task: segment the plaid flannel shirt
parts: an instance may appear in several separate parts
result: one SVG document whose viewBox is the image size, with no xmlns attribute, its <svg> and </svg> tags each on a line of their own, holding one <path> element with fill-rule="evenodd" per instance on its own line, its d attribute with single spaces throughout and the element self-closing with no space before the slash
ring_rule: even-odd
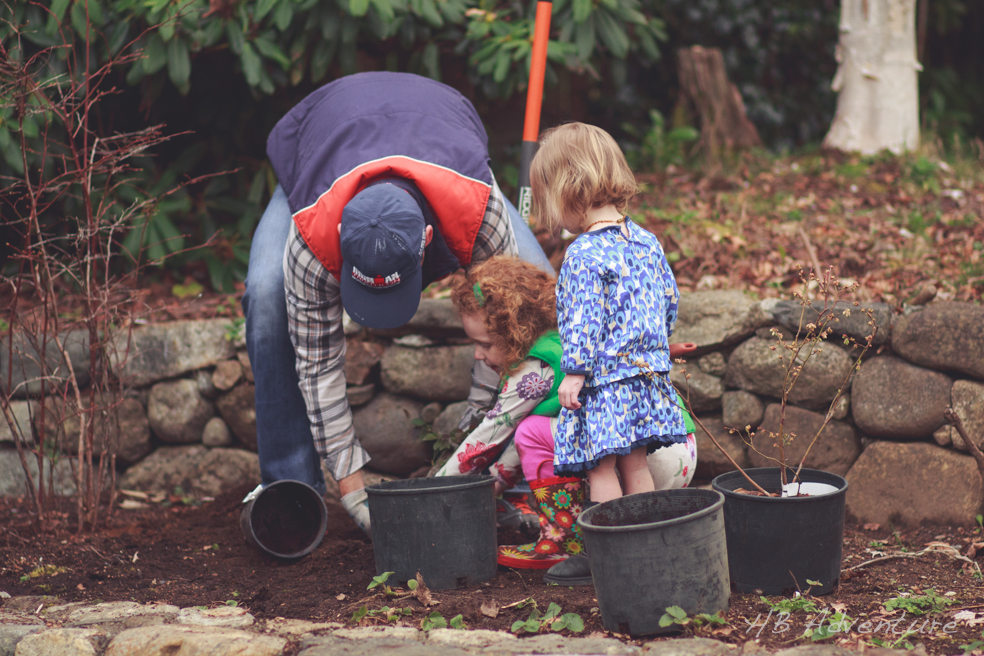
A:
<svg viewBox="0 0 984 656">
<path fill-rule="evenodd" d="M 342 306 L 339 282 L 314 255 L 292 222 L 283 259 L 289 331 L 296 354 L 296 366 L 316 449 L 335 479 L 339 480 L 360 470 L 371 459 L 356 439 L 351 410 L 347 400 L 344 368 L 346 344 L 342 324 Z M 496 254 L 518 254 L 517 244 L 503 196 L 494 180 L 484 218 L 473 246 L 472 263 L 479 263 Z"/>
</svg>

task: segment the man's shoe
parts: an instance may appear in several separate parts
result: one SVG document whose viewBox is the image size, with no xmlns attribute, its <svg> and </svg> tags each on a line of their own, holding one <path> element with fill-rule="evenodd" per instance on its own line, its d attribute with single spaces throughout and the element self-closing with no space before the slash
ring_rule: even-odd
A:
<svg viewBox="0 0 984 656">
<path fill-rule="evenodd" d="M 526 494 L 506 494 L 501 498 L 496 500 L 497 504 L 496 509 L 497 525 L 519 531 L 529 538 L 536 538 L 540 530 L 540 525 L 538 515 L 529 505 Z"/>
<path fill-rule="evenodd" d="M 593 581 L 588 557 L 585 553 L 571 556 L 565 560 L 552 566 L 544 575 L 544 582 L 561 586 L 582 586 L 593 585 Z"/>
</svg>

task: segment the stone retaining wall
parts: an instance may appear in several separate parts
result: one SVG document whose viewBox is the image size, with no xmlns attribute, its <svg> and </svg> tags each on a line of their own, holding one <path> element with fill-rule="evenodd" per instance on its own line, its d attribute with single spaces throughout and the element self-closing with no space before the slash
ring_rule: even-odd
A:
<svg viewBox="0 0 984 656">
<path fill-rule="evenodd" d="M 962 439 L 943 420 L 943 409 L 952 404 L 972 436 L 984 447 L 984 307 L 939 301 L 898 315 L 885 304 L 870 305 L 878 327 L 875 343 L 832 413 L 832 420 L 806 460 L 807 466 L 846 475 L 849 481 L 848 508 L 853 517 L 866 522 L 967 523 L 984 507 L 981 479 Z M 98 439 L 114 448 L 120 470 L 120 487 L 154 493 L 173 493 L 175 486 L 194 496 L 214 496 L 231 484 L 259 479 L 252 372 L 241 336 L 227 319 L 142 326 L 116 345 L 121 374 L 133 387 L 119 405 L 119 425 L 103 420 Z M 357 433 L 379 476 L 406 476 L 428 467 L 431 453 L 408 418 L 420 417 L 440 432 L 455 426 L 469 389 L 472 351 L 448 300 L 424 300 L 414 320 L 398 331 L 372 331 L 347 321 L 348 348 L 345 369 Z M 670 375 L 681 391 L 688 387 L 691 403 L 701 420 L 741 466 L 768 466 L 768 431 L 778 429 L 782 375 L 770 330 L 796 331 L 801 316 L 798 304 L 771 299 L 756 301 L 739 291 L 708 291 L 683 296 L 673 342 L 694 342 L 699 348 Z M 785 414 L 785 431 L 811 437 L 825 419 L 826 410 L 853 362 L 849 351 L 832 338 L 803 370 Z M 68 466 L 72 448 L 65 436 L 78 431 L 78 419 L 67 417 L 56 399 L 47 398 L 46 444 L 58 444 L 66 454 L 55 466 L 56 489 L 68 495 L 73 492 Z M 0 424 L 0 495 L 23 494 L 23 477 L 9 428 Z M 22 386 L 12 409 L 23 437 L 37 441 L 39 408 L 36 383 Z M 699 431 L 697 479 L 708 480 L 732 467 Z M 38 355 L 15 340 L 14 384 L 36 378 Z M 835 330 L 861 340 L 869 333 L 866 314 L 841 316 Z M 87 378 L 85 335 L 65 334 L 74 368 Z M 759 430 L 752 450 L 728 428 Z M 791 460 L 798 460 L 809 440 L 801 438 L 791 445 Z M 0 349 L 0 372 L 7 381 L 7 346 Z"/>
</svg>

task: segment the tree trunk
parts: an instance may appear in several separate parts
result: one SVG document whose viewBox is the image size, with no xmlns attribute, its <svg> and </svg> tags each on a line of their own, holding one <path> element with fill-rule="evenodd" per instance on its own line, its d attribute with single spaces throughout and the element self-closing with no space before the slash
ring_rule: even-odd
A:
<svg viewBox="0 0 984 656">
<path fill-rule="evenodd" d="M 694 47 L 678 50 L 678 72 L 681 89 L 685 99 L 696 107 L 701 117 L 701 138 L 699 144 L 709 162 L 716 162 L 722 151 L 731 151 L 735 149 L 762 145 L 755 126 L 747 119 L 744 105 L 738 90 L 727 78 L 721 52 L 717 48 Z"/>
<path fill-rule="evenodd" d="M 824 142 L 824 146 L 866 154 L 874 154 L 885 149 L 897 154 L 919 146 L 919 127 L 917 73 L 922 68 L 916 58 L 916 0 L 841 0 L 840 40 L 835 54 L 839 65 L 831 87 L 839 93 L 836 114 Z"/>
</svg>

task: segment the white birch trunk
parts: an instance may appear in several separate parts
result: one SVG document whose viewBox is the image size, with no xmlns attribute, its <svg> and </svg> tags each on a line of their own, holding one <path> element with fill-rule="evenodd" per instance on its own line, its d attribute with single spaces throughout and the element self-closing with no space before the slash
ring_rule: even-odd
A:
<svg viewBox="0 0 984 656">
<path fill-rule="evenodd" d="M 916 57 L 915 0 L 841 0 L 840 38 L 836 53 L 838 68 L 831 87 L 838 93 L 836 114 L 824 142 L 824 146 L 867 154 L 874 154 L 886 149 L 896 154 L 919 147 L 918 87 L 917 74 L 922 68 Z"/>
</svg>

